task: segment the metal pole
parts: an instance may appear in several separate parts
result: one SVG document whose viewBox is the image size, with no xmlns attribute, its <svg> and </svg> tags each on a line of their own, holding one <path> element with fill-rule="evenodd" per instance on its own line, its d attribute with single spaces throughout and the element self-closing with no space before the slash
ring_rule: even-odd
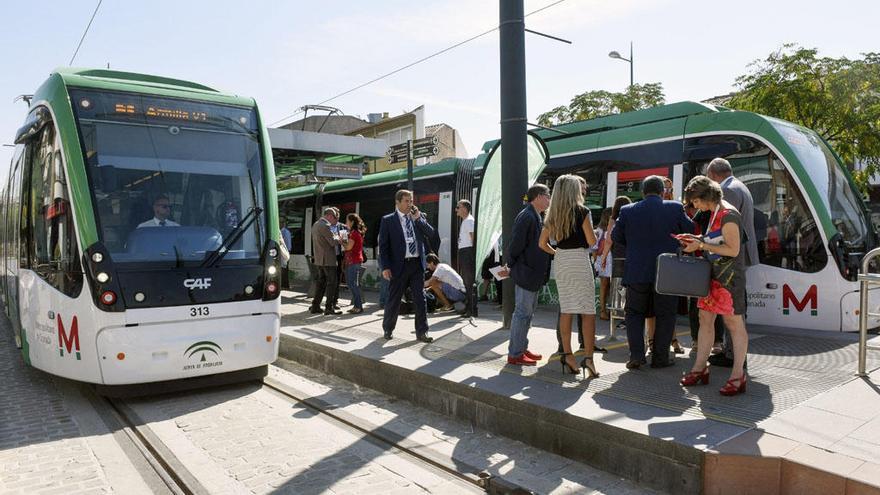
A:
<svg viewBox="0 0 880 495">
<path fill-rule="evenodd" d="M 634 75 L 633 68 L 634 64 L 633 53 L 633 44 L 631 40 L 630 47 L 630 61 L 629 59 L 630 65 L 630 87 L 631 89 L 634 84 L 634 78 L 633 73 Z"/>
<path fill-rule="evenodd" d="M 860 282 L 859 328 L 858 376 L 863 377 L 867 377 L 866 368 L 867 333 L 869 310 L 869 288 L 872 281 L 872 275 L 868 273 L 871 261 L 880 254 L 880 248 L 875 248 L 866 254 L 862 260 L 861 269 L 858 277 Z M 876 285 L 876 280 L 873 281 Z"/>
<path fill-rule="evenodd" d="M 502 246 L 510 246 L 513 223 L 522 206 L 522 197 L 528 189 L 527 148 L 527 132 L 524 11 L 523 0 L 499 0 L 500 64 L 500 102 L 502 155 Z M 503 281 L 503 327 L 509 328 L 514 307 L 515 293 L 513 281 L 509 277 Z"/>
<path fill-rule="evenodd" d="M 413 160 L 412 143 L 412 139 L 407 140 L 407 167 L 408 189 L 409 191 L 413 192 L 414 187 L 413 182 Z"/>
</svg>

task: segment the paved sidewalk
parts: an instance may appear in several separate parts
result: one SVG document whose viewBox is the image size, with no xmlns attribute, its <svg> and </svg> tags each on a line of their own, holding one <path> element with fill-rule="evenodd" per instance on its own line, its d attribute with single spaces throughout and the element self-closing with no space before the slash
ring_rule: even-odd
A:
<svg viewBox="0 0 880 495">
<path fill-rule="evenodd" d="M 840 333 L 776 331 L 751 327 L 749 357 L 750 379 L 748 393 L 728 399 L 717 392 L 730 371 L 716 367 L 709 386 L 684 389 L 678 385 L 679 376 L 690 368 L 691 360 L 679 355 L 673 368 L 626 371 L 627 349 L 624 341 L 609 342 L 607 322 L 599 322 L 599 344 L 611 349 L 607 355 L 594 355 L 601 377 L 591 380 L 561 374 L 558 363 L 546 359 L 556 349 L 555 312 L 540 310 L 533 320 L 530 348 L 546 357 L 536 368 L 506 365 L 507 331 L 500 328 L 501 312 L 495 305 L 480 305 L 480 318 L 466 320 L 452 313 L 428 316 L 434 343 L 426 345 L 414 341 L 412 316 L 401 317 L 392 341 L 382 339 L 381 312 L 375 304 L 368 304 L 363 314 L 332 317 L 310 315 L 303 293 L 284 291 L 282 333 L 292 337 L 458 383 L 639 434 L 711 453 L 742 454 L 786 459 L 869 485 L 880 486 L 880 386 L 880 354 L 869 351 L 868 367 L 872 375 L 866 380 L 856 378 L 857 335 Z M 685 347 L 690 345 L 689 331 L 682 318 L 676 331 Z M 704 476 L 712 476 L 725 466 L 706 462 Z M 376 292 L 366 292 L 368 302 L 375 300 Z"/>
<path fill-rule="evenodd" d="M 0 429 L 0 494 L 66 494 L 76 495 L 112 493 L 116 492 L 131 495 L 152 493 L 87 400 L 81 396 L 76 383 L 54 377 L 25 365 L 19 350 L 15 348 L 8 320 L 0 314 Z"/>
</svg>

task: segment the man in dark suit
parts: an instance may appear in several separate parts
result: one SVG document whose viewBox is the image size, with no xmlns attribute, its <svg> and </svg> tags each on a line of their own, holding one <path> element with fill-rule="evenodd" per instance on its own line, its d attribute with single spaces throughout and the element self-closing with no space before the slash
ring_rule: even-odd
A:
<svg viewBox="0 0 880 495">
<path fill-rule="evenodd" d="M 392 213 L 384 216 L 380 225 L 379 238 L 380 264 L 383 268 L 382 275 L 384 279 L 390 281 L 388 297 L 385 306 L 383 321 L 384 338 L 390 340 L 397 322 L 400 303 L 406 287 L 410 287 L 415 315 L 415 327 L 417 340 L 427 343 L 434 341 L 428 334 L 427 312 L 423 289 L 426 264 L 425 256 L 428 250 L 425 239 L 434 235 L 434 230 L 413 204 L 413 192 L 406 190 L 398 190 L 395 196 L 396 210 Z"/>
<path fill-rule="evenodd" d="M 663 200 L 664 184 L 662 177 L 651 175 L 642 181 L 643 201 L 622 207 L 612 234 L 614 244 L 624 246 L 626 251 L 623 284 L 627 289 L 626 296 L 625 319 L 630 358 L 626 365 L 628 369 L 636 369 L 646 363 L 645 356 L 644 335 L 645 317 L 652 307 L 656 320 L 651 367 L 670 367 L 674 363 L 669 354 L 669 349 L 674 332 L 678 297 L 658 294 L 654 290 L 657 257 L 661 254 L 677 252 L 680 243 L 671 235 L 694 232 L 693 223 L 686 215 L 682 204 L 674 201 Z"/>
<path fill-rule="evenodd" d="M 311 232 L 314 255 L 314 264 L 317 270 L 317 282 L 316 289 L 310 310 L 312 314 L 321 314 L 321 300 L 326 296 L 326 306 L 323 312 L 326 315 L 339 315 L 342 311 L 334 310 L 333 293 L 338 282 L 337 275 L 337 268 L 336 247 L 340 244 L 339 237 L 332 232 L 331 228 L 338 223 L 338 215 L 334 207 L 328 207 L 323 210 L 323 216 L 313 224 Z"/>
</svg>

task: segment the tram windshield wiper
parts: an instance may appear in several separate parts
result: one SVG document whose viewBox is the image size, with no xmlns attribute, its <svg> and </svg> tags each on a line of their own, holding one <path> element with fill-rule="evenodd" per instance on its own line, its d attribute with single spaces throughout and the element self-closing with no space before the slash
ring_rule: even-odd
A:
<svg viewBox="0 0 880 495">
<path fill-rule="evenodd" d="M 249 210 L 247 214 L 225 238 L 220 247 L 216 250 L 211 252 L 200 267 L 213 267 L 220 263 L 229 251 L 229 247 L 236 242 L 257 218 L 262 213 L 263 209 L 257 206 Z"/>
</svg>

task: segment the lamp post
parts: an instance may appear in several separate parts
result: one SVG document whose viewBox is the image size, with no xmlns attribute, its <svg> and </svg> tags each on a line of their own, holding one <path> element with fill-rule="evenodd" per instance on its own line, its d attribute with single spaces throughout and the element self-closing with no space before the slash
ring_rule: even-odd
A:
<svg viewBox="0 0 880 495">
<path fill-rule="evenodd" d="M 633 72 L 633 45 L 631 41 L 630 46 L 630 52 L 629 59 L 623 57 L 616 51 L 612 51 L 608 54 L 609 58 L 622 60 L 628 62 L 630 65 L 630 87 L 632 87 L 634 83 Z"/>
</svg>

